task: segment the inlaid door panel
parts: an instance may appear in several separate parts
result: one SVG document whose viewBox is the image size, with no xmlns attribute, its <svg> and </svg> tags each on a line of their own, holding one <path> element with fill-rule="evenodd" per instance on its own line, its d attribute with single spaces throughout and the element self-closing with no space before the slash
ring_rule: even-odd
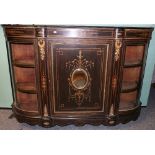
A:
<svg viewBox="0 0 155 155">
<path fill-rule="evenodd" d="M 69 41 L 65 43 L 49 41 L 49 57 L 48 55 L 50 65 L 49 70 L 50 76 L 49 74 L 50 83 L 49 94 L 54 113 L 77 112 L 104 112 L 105 105 L 108 98 L 108 92 L 110 83 L 108 79 L 108 75 L 110 75 L 111 61 L 112 60 L 111 55 L 111 44 L 107 42 L 99 43 L 91 40 L 91 42 L 88 41 L 83 43 L 82 40 L 74 41 L 71 42 Z"/>
</svg>

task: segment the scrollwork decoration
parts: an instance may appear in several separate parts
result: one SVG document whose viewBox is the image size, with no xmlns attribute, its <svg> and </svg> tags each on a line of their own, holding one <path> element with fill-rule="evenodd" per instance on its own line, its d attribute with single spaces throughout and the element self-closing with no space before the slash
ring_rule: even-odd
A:
<svg viewBox="0 0 155 155">
<path fill-rule="evenodd" d="M 94 62 L 90 61 L 92 60 L 89 61 L 83 58 L 81 49 L 79 52 L 79 55 L 76 57 L 79 59 L 73 59 L 75 60 L 66 62 L 66 67 L 70 68 L 68 69 L 73 68 L 85 68 L 90 67 L 88 68 L 94 67 Z"/>
<path fill-rule="evenodd" d="M 39 49 L 40 53 L 40 57 L 42 61 L 45 59 L 45 40 L 43 39 L 39 39 L 38 42 Z"/>
<path fill-rule="evenodd" d="M 115 61 L 119 61 L 118 60 L 120 56 L 120 49 L 122 45 L 122 44 L 121 40 L 117 39 L 115 42 Z"/>
<path fill-rule="evenodd" d="M 79 54 L 75 60 L 66 62 L 66 68 L 70 70 L 71 70 L 70 75 L 68 79 L 69 85 L 69 101 L 72 100 L 74 100 L 79 107 L 84 101 L 88 100 L 90 103 L 90 96 L 91 78 L 88 69 L 89 68 L 90 70 L 93 66 L 94 68 L 94 62 L 90 60 L 89 61 L 84 58 L 81 50 L 79 50 Z M 79 75 L 79 77 L 75 78 L 74 79 L 75 75 Z M 75 80 L 76 78 L 76 82 Z M 79 84 L 80 82 L 80 86 Z"/>
<path fill-rule="evenodd" d="M 113 76 L 112 81 L 112 87 L 113 89 L 116 88 L 117 83 L 117 79 L 116 76 Z"/>
</svg>

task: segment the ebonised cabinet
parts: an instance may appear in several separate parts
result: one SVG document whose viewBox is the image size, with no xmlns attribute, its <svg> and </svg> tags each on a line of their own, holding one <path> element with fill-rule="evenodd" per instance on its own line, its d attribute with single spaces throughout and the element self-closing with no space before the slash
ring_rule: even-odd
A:
<svg viewBox="0 0 155 155">
<path fill-rule="evenodd" d="M 8 47 L 8 51 L 10 63 L 14 101 L 12 108 L 15 115 L 19 122 L 26 122 L 33 125 L 37 124 L 43 126 L 48 127 L 56 125 L 63 125 L 72 124 L 79 125 L 90 124 L 97 125 L 101 124 L 108 125 L 115 125 L 119 123 L 126 123 L 132 120 L 136 120 L 140 113 L 141 105 L 139 100 L 147 52 L 147 51 L 153 28 L 108 27 L 71 26 L 57 26 L 35 25 L 4 25 L 4 30 L 6 35 Z"/>
</svg>

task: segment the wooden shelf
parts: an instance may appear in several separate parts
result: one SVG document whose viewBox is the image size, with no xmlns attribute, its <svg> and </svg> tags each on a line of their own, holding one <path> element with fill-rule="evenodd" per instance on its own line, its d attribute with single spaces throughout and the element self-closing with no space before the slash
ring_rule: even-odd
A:
<svg viewBox="0 0 155 155">
<path fill-rule="evenodd" d="M 34 94 L 36 94 L 36 87 L 34 83 L 16 83 L 16 87 L 18 91 L 25 93 Z"/>
<path fill-rule="evenodd" d="M 131 82 L 125 81 L 122 83 L 122 87 L 121 91 L 122 93 L 126 93 L 131 92 L 136 90 L 138 86 L 137 82 Z"/>
<path fill-rule="evenodd" d="M 26 111 L 33 112 L 37 112 L 38 110 L 38 108 L 37 103 L 32 103 L 28 102 L 26 103 L 17 103 L 18 107 L 23 110 Z"/>
<path fill-rule="evenodd" d="M 35 61 L 33 60 L 28 60 L 30 59 L 26 60 L 16 60 L 12 63 L 16 66 L 19 67 L 30 68 L 34 68 L 35 66 Z"/>
<path fill-rule="evenodd" d="M 133 102 L 120 102 L 119 106 L 119 110 L 121 111 L 125 110 L 124 111 L 132 109 L 136 107 L 137 105 L 136 101 L 131 101 Z"/>
<path fill-rule="evenodd" d="M 138 60 L 140 61 L 129 61 L 125 62 L 124 67 L 126 68 L 131 67 L 135 67 L 142 66 L 142 61 Z"/>
</svg>

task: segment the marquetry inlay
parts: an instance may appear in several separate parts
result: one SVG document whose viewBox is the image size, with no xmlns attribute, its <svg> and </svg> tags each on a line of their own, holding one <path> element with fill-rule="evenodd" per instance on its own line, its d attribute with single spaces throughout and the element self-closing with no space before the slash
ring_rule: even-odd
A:
<svg viewBox="0 0 155 155">
<path fill-rule="evenodd" d="M 40 53 L 40 57 L 42 61 L 45 59 L 45 40 L 41 38 L 38 40 L 38 44 Z"/>
<path fill-rule="evenodd" d="M 120 57 L 120 51 L 122 44 L 121 40 L 119 39 L 118 38 L 115 42 L 115 61 L 119 61 L 118 60 Z"/>
</svg>

